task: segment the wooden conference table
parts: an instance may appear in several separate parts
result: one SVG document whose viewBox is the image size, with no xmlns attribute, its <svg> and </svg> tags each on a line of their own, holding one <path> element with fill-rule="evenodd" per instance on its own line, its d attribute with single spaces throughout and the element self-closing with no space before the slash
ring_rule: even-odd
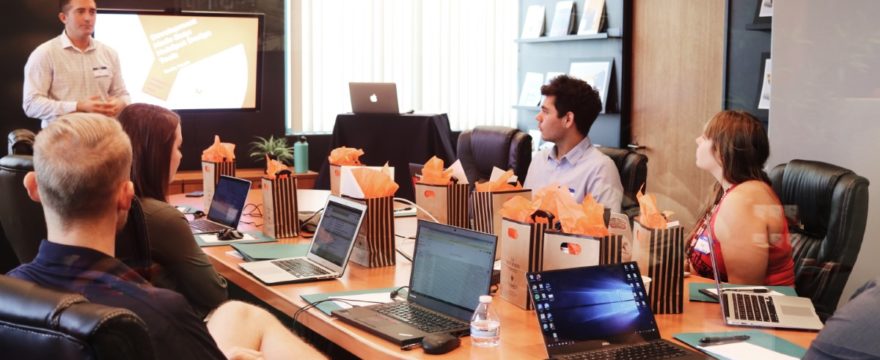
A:
<svg viewBox="0 0 880 360">
<path fill-rule="evenodd" d="M 237 285 L 281 312 L 290 315 L 307 304 L 299 295 L 356 290 L 363 290 L 408 285 L 411 268 L 411 263 L 398 254 L 395 266 L 380 268 L 366 268 L 350 262 L 343 277 L 337 280 L 270 286 L 266 286 L 240 269 L 238 264 L 244 261 L 226 253 L 232 249 L 229 245 L 203 248 L 220 274 Z M 542 338 L 534 312 L 523 310 L 496 296 L 494 302 L 502 323 L 501 344 L 494 348 L 472 347 L 468 338 L 464 338 L 461 347 L 441 357 L 451 359 L 502 359 L 525 358 L 543 359 L 547 357 Z M 299 322 L 334 343 L 361 358 L 437 358 L 418 349 L 403 351 L 390 342 L 346 324 L 315 309 L 311 309 L 298 317 Z M 663 338 L 672 339 L 673 335 L 682 332 L 701 332 L 734 331 L 746 329 L 741 327 L 730 327 L 722 324 L 718 303 L 684 302 L 685 310 L 683 314 L 667 315 L 655 315 Z M 816 336 L 816 332 L 781 330 L 764 330 L 806 348 Z M 411 217 L 396 219 L 395 233 L 406 235 L 415 235 L 415 220 Z M 200 208 L 202 199 L 185 197 L 181 194 L 169 196 L 171 204 Z M 299 190 L 310 194 L 299 199 L 316 199 L 325 198 L 328 192 L 320 190 Z M 247 203 L 262 204 L 262 197 L 260 191 L 251 189 Z M 405 252 L 411 253 L 414 240 L 404 240 L 397 245 Z M 278 241 L 293 244 L 308 243 L 309 239 L 291 238 Z M 685 282 L 685 292 L 689 282 L 708 280 L 690 276 Z M 258 230 L 252 226 L 243 224 L 240 228 L 244 230 Z M 255 221 L 259 224 L 262 220 L 243 217 L 243 221 Z"/>
</svg>

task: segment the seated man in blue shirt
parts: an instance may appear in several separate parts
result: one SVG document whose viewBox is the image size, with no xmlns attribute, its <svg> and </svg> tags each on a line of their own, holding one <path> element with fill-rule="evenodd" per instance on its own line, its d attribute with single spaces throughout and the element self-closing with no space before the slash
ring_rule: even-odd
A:
<svg viewBox="0 0 880 360">
<path fill-rule="evenodd" d="M 617 168 L 612 160 L 593 146 L 588 136 L 590 129 L 600 113 L 602 105 L 598 94 L 587 82 L 561 74 L 548 84 L 541 87 L 541 93 L 546 97 L 536 118 L 544 141 L 552 142 L 556 144 L 551 148 L 543 150 L 534 155 L 525 180 L 524 187 L 536 190 L 555 183 L 567 188 L 578 203 L 582 202 L 586 194 L 590 194 L 600 203 L 616 212 L 620 211 L 623 194 L 623 189 Z"/>
<path fill-rule="evenodd" d="M 879 277 L 866 284 L 855 293 L 849 302 L 837 310 L 832 317 L 827 320 L 824 327 L 813 342 L 803 359 L 880 359 L 880 341 L 878 341 L 878 332 L 880 332 L 880 287 L 878 283 Z"/>
<path fill-rule="evenodd" d="M 132 153 L 129 139 L 117 121 L 100 114 L 76 113 L 60 117 L 37 135 L 34 146 L 34 171 L 26 175 L 24 183 L 31 198 L 42 203 L 47 224 L 48 240 L 42 240 L 35 260 L 11 270 L 9 276 L 34 282 L 45 287 L 82 294 L 92 302 L 131 310 L 143 320 L 148 328 L 156 357 L 160 359 L 220 359 L 228 357 L 247 358 L 297 358 L 302 356 L 323 357 L 292 334 L 267 311 L 239 302 L 229 302 L 217 308 L 207 323 L 198 317 L 183 296 L 173 291 L 154 287 L 125 264 L 114 258 L 116 232 L 123 226 L 135 192 L 130 177 Z"/>
</svg>

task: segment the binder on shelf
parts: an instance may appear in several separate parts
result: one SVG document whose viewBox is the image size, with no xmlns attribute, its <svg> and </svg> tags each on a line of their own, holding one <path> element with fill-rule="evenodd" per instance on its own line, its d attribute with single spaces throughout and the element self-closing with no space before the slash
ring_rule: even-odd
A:
<svg viewBox="0 0 880 360">
<path fill-rule="evenodd" d="M 553 37 L 565 36 L 570 34 L 573 32 L 576 19 L 576 6 L 574 1 L 561 1 L 556 4 L 553 20 L 548 36 Z"/>
<path fill-rule="evenodd" d="M 544 75 L 540 73 L 527 72 L 522 86 L 518 104 L 520 106 L 538 106 L 541 101 L 541 93 L 540 89 L 544 82 Z"/>
<path fill-rule="evenodd" d="M 605 18 L 604 14 L 605 6 L 605 0 L 586 0 L 584 7 L 584 11 L 579 24 L 577 35 L 587 35 L 598 34 L 603 27 Z"/>
<path fill-rule="evenodd" d="M 528 7 L 527 14 L 524 23 L 523 30 L 521 36 L 522 39 L 531 39 L 543 36 L 545 28 L 545 7 L 541 5 L 533 5 Z"/>
</svg>

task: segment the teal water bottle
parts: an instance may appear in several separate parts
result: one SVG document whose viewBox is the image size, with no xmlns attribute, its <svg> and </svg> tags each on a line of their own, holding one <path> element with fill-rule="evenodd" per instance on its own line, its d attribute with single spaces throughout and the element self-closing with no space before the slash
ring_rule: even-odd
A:
<svg viewBox="0 0 880 360">
<path fill-rule="evenodd" d="M 294 143 L 294 163 L 295 173 L 301 174 L 303 173 L 307 173 L 309 169 L 308 158 L 309 160 L 308 149 L 308 144 L 305 136 L 301 136 L 298 142 Z"/>
</svg>

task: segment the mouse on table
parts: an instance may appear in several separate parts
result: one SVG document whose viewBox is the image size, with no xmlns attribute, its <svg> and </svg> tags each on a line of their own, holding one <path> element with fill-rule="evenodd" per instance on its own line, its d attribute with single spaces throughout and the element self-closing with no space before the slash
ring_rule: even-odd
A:
<svg viewBox="0 0 880 360">
<path fill-rule="evenodd" d="M 236 229 L 228 228 L 219 233 L 218 234 L 218 240 L 236 240 L 241 239 L 244 237 L 242 233 Z"/>
<path fill-rule="evenodd" d="M 421 346 L 426 354 L 444 354 L 459 347 L 461 342 L 459 338 L 447 333 L 433 333 L 435 334 L 430 334 L 424 337 L 421 342 Z"/>
</svg>

